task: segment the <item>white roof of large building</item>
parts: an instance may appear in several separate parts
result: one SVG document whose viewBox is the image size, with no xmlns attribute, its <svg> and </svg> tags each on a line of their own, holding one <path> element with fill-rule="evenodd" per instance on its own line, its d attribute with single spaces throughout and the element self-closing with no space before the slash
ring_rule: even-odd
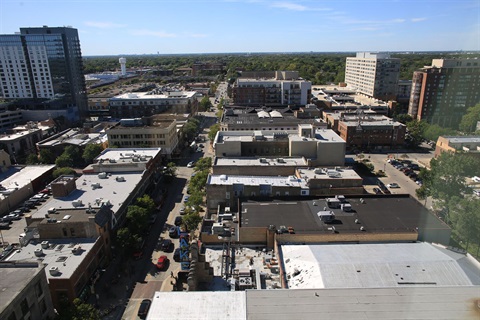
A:
<svg viewBox="0 0 480 320">
<path fill-rule="evenodd" d="M 54 139 L 47 139 L 44 141 L 38 143 L 39 145 L 48 146 L 53 146 L 63 144 L 69 144 L 73 145 L 82 146 L 86 145 L 90 143 L 95 143 L 99 144 L 107 141 L 107 135 L 104 133 L 82 133 L 77 130 L 71 129 Z"/>
<path fill-rule="evenodd" d="M 305 179 L 300 179 L 294 176 L 251 176 L 229 175 L 210 175 L 207 180 L 207 184 L 214 185 L 223 185 L 242 184 L 248 186 L 270 185 L 277 187 L 295 187 L 308 188 Z"/>
<path fill-rule="evenodd" d="M 46 240 L 50 243 L 48 249 L 42 249 L 41 242 L 35 243 L 31 241 L 29 244 L 16 251 L 7 258 L 7 261 L 32 262 L 38 262 L 46 265 L 45 272 L 46 270 L 47 279 L 56 278 L 54 279 L 70 278 L 75 271 L 80 265 L 83 260 L 90 252 L 98 238 L 96 239 L 89 239 L 73 238 L 71 239 L 60 239 Z M 58 268 L 59 273 L 56 275 L 52 275 L 49 270 L 53 267 Z M 75 255 L 71 250 L 77 245 L 82 248 Z M 38 257 L 35 253 L 35 251 L 40 249 L 42 250 L 42 254 Z"/>
<path fill-rule="evenodd" d="M 165 99 L 172 99 L 187 98 L 191 98 L 196 95 L 196 91 L 168 91 L 160 94 L 152 94 L 148 92 L 126 93 L 110 98 L 110 100 L 144 100 Z"/>
<path fill-rule="evenodd" d="M 161 148 L 109 148 L 102 151 L 100 155 L 95 158 L 95 162 L 96 161 L 104 160 L 102 161 L 114 160 L 117 162 L 132 162 L 135 157 L 144 158 L 144 157 L 148 159 L 154 158 L 161 152 Z"/>
<path fill-rule="evenodd" d="M 194 319 L 217 320 L 231 319 L 234 320 L 245 320 L 247 311 L 245 292 L 240 291 L 234 292 L 223 292 L 225 291 L 215 292 L 210 291 L 206 292 L 155 292 L 150 309 L 148 313 L 147 320 L 180 319 Z"/>
<path fill-rule="evenodd" d="M 346 244 L 334 245 L 285 245 L 281 247 L 284 267 L 287 275 L 289 288 L 303 289 L 326 288 L 370 288 L 393 287 L 453 286 L 463 286 L 480 285 L 480 264 L 470 256 L 453 252 L 442 247 L 426 243 L 397 243 L 393 244 L 358 244 L 350 245 Z"/>
<path fill-rule="evenodd" d="M 15 192 L 15 188 L 21 189 L 26 186 L 30 184 L 34 180 L 49 171 L 56 167 L 54 165 L 28 165 L 30 166 L 20 167 L 21 166 L 10 167 L 8 173 L 15 172 L 3 180 L 0 181 L 0 185 L 5 188 L 9 192 Z M 0 195 L 0 199 L 4 199 L 4 195 Z"/>
<path fill-rule="evenodd" d="M 271 167 L 272 166 L 296 166 L 294 167 L 302 166 L 306 166 L 307 162 L 305 158 L 301 157 L 283 157 L 269 158 L 247 157 L 240 157 L 236 158 L 230 157 L 216 157 L 215 159 L 214 166 L 263 166 Z"/>
<path fill-rule="evenodd" d="M 43 218 L 48 213 L 48 209 L 53 207 L 57 209 L 74 208 L 88 208 L 90 203 L 93 208 L 100 207 L 101 202 L 109 202 L 111 205 L 111 209 L 115 214 L 126 199 L 128 199 L 131 193 L 141 181 L 143 176 L 143 172 L 114 172 L 108 173 L 105 179 L 100 178 L 98 174 L 84 174 L 76 180 L 76 185 L 77 189 L 71 192 L 68 196 L 60 198 L 52 198 L 36 210 L 32 215 L 34 219 Z M 73 201 L 81 201 L 81 206 L 74 207 Z M 124 181 L 117 181 L 116 177 L 123 177 Z M 98 183 L 100 187 L 92 187 Z"/>
</svg>

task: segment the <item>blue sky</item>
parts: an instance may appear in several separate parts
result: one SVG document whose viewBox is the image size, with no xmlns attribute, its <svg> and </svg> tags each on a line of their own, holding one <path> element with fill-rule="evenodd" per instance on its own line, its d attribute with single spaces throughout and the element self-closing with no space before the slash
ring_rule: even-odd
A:
<svg viewBox="0 0 480 320">
<path fill-rule="evenodd" d="M 19 31 L 19 27 L 38 26 L 71 26 L 78 29 L 83 55 L 175 53 L 271 52 L 344 51 L 413 51 L 480 50 L 480 0 L 447 0 L 443 1 L 413 0 L 369 0 L 303 1 L 223 0 L 198 1 L 172 0 L 114 0 L 0 0 L 0 34 L 11 34 Z"/>
</svg>

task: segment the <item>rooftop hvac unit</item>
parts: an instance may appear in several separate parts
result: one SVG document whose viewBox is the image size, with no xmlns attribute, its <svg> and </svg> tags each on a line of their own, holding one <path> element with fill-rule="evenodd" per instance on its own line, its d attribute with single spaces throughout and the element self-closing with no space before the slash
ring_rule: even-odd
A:
<svg viewBox="0 0 480 320">
<path fill-rule="evenodd" d="M 277 161 L 279 163 L 285 163 L 285 160 L 282 158 L 278 158 Z"/>
<path fill-rule="evenodd" d="M 73 202 L 72 200 L 72 205 L 75 207 L 83 206 L 82 200 L 74 200 Z"/>
<path fill-rule="evenodd" d="M 50 275 L 55 276 L 59 275 L 60 273 L 59 269 L 57 268 L 59 267 L 53 266 L 49 268 L 49 271 Z"/>
<path fill-rule="evenodd" d="M 114 159 L 109 159 L 109 163 L 116 163 L 116 160 Z"/>
<path fill-rule="evenodd" d="M 49 247 L 49 241 L 42 241 L 41 243 L 41 247 L 44 249 L 48 249 Z"/>
<path fill-rule="evenodd" d="M 230 207 L 225 207 L 225 213 L 230 213 L 231 211 Z"/>
<path fill-rule="evenodd" d="M 101 187 L 100 183 L 96 182 L 98 183 L 94 183 L 91 185 L 93 189 L 96 189 Z"/>
<path fill-rule="evenodd" d="M 72 248 L 72 253 L 75 255 L 77 255 L 81 253 L 81 246 L 79 245 L 77 245 Z"/>
<path fill-rule="evenodd" d="M 40 257 L 43 255 L 43 251 L 42 248 L 38 248 L 34 250 L 34 252 L 35 256 Z"/>
<path fill-rule="evenodd" d="M 107 174 L 106 172 L 102 172 L 98 174 L 98 178 L 101 179 L 105 179 L 107 178 Z"/>
<path fill-rule="evenodd" d="M 119 182 L 124 182 L 125 180 L 126 179 L 122 176 L 118 176 L 117 178 L 116 176 L 116 181 Z"/>
<path fill-rule="evenodd" d="M 258 160 L 262 163 L 267 163 L 267 159 L 265 158 L 261 158 Z"/>
</svg>

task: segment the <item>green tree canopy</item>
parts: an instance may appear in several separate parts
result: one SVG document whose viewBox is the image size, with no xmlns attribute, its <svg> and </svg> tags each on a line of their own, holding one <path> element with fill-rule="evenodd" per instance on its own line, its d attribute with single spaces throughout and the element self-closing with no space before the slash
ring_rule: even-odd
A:
<svg viewBox="0 0 480 320">
<path fill-rule="evenodd" d="M 433 141 L 437 141 L 438 137 L 440 136 L 451 135 L 455 135 L 456 131 L 450 128 L 448 128 L 442 127 L 437 124 L 432 124 L 434 125 L 426 125 L 424 133 L 424 138 Z"/>
<path fill-rule="evenodd" d="M 82 157 L 87 165 L 93 163 L 93 161 L 103 150 L 103 148 L 101 144 L 89 144 L 85 147 Z"/>
<path fill-rule="evenodd" d="M 209 110 L 213 106 L 208 96 L 204 96 L 201 100 L 199 104 L 199 111 L 205 111 Z"/>
<path fill-rule="evenodd" d="M 66 167 L 72 167 L 73 165 L 73 159 L 68 155 L 64 153 L 60 155 L 55 161 L 56 166 L 61 168 Z"/>
<path fill-rule="evenodd" d="M 67 167 L 61 167 L 56 169 L 55 169 L 52 174 L 53 178 L 55 179 L 59 177 L 59 176 L 66 175 L 73 175 L 75 174 L 75 170 L 71 168 Z"/>
<path fill-rule="evenodd" d="M 462 119 L 459 125 L 459 129 L 464 132 L 467 133 L 472 133 L 476 131 L 477 122 L 480 121 L 480 103 L 472 107 L 468 108 L 466 113 L 462 118 Z"/>
<path fill-rule="evenodd" d="M 210 157 L 202 157 L 204 158 L 200 158 L 195 165 L 194 170 L 197 171 L 202 171 L 207 170 L 207 171 L 211 168 L 212 164 L 212 158 Z"/>
<path fill-rule="evenodd" d="M 59 314 L 57 318 L 59 320 L 83 320 L 87 319 L 92 320 L 99 320 L 101 319 L 99 311 L 93 305 L 83 302 L 81 299 L 77 298 L 72 302 L 74 303 L 62 302 L 59 310 Z"/>
<path fill-rule="evenodd" d="M 407 127 L 410 138 L 409 141 L 410 146 L 415 148 L 416 147 L 420 145 L 424 138 L 424 133 L 427 126 L 427 123 L 423 121 L 414 120 L 406 123 Z"/>
<path fill-rule="evenodd" d="M 29 165 L 35 165 L 40 163 L 40 160 L 37 155 L 38 154 L 32 153 L 28 155 L 26 159 L 26 164 Z"/>
<path fill-rule="evenodd" d="M 213 125 L 209 128 L 208 138 L 212 144 L 214 140 L 217 133 L 220 129 L 220 125 L 218 123 Z"/>
<path fill-rule="evenodd" d="M 165 170 L 164 171 L 165 178 L 167 182 L 170 182 L 176 177 L 177 173 L 176 173 L 178 169 L 175 163 L 173 162 L 169 162 L 167 165 Z"/>
<path fill-rule="evenodd" d="M 154 201 L 148 194 L 144 194 L 143 196 L 136 199 L 136 205 L 137 205 L 147 210 L 148 215 L 150 215 L 153 213 L 154 213 L 156 206 Z"/>
<path fill-rule="evenodd" d="M 46 149 L 42 149 L 41 151 L 40 149 L 40 162 L 44 164 L 54 164 L 56 159 L 55 156 L 50 150 Z"/>
<path fill-rule="evenodd" d="M 190 232 L 192 232 L 196 230 L 203 219 L 199 214 L 199 213 L 195 211 L 185 215 L 183 218 L 183 223 L 187 228 Z"/>
<path fill-rule="evenodd" d="M 136 234 L 139 235 L 143 234 L 143 233 L 146 228 L 148 224 L 149 213 L 148 213 L 147 209 L 137 205 L 128 206 L 127 213 L 126 218 L 127 216 L 129 230 L 130 230 L 132 234 Z"/>
</svg>

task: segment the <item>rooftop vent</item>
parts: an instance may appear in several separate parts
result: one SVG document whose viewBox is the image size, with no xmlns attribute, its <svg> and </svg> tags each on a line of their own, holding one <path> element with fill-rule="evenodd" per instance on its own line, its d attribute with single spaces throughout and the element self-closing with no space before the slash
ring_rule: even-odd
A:
<svg viewBox="0 0 480 320">
<path fill-rule="evenodd" d="M 49 271 L 50 275 L 54 276 L 58 276 L 60 273 L 59 269 L 57 268 L 59 267 L 53 266 L 49 268 Z"/>
<path fill-rule="evenodd" d="M 106 172 L 102 172 L 98 174 L 98 178 L 101 179 L 105 179 L 107 178 L 107 174 Z"/>
<path fill-rule="evenodd" d="M 41 243 L 41 247 L 44 249 L 48 249 L 49 247 L 49 242 L 47 241 L 42 241 Z"/>
<path fill-rule="evenodd" d="M 34 250 L 34 253 L 36 257 L 40 257 L 43 256 L 43 252 L 42 248 L 38 248 Z"/>
<path fill-rule="evenodd" d="M 116 181 L 119 182 L 124 182 L 125 180 L 126 179 L 122 176 L 118 176 L 117 178 L 116 176 Z"/>
</svg>

